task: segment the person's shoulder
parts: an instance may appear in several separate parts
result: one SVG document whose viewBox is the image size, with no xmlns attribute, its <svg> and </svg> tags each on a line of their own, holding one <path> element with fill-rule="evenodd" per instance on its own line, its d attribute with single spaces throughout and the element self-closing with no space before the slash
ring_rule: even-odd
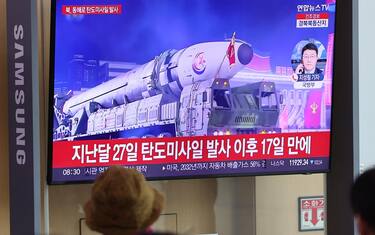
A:
<svg viewBox="0 0 375 235">
<path fill-rule="evenodd" d="M 323 71 L 321 69 L 317 68 L 315 70 L 315 74 L 321 74 Z"/>
</svg>

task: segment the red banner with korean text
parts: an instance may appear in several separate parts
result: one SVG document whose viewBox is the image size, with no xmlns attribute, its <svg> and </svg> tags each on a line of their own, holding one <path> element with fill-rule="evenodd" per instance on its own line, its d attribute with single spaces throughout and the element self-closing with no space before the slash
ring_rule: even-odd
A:
<svg viewBox="0 0 375 235">
<path fill-rule="evenodd" d="M 308 13 L 310 14 L 297 14 L 296 17 L 298 19 L 329 19 L 329 14 L 327 13 L 310 13 L 312 14 Z"/>
<path fill-rule="evenodd" d="M 122 5 L 64 5 L 62 8 L 62 13 L 65 15 L 100 15 L 117 14 L 121 14 L 122 12 Z"/>
<path fill-rule="evenodd" d="M 251 135 L 236 135 L 189 137 L 167 138 L 127 139 L 104 140 L 60 141 L 53 143 L 53 168 L 95 166 L 124 165 L 149 164 L 181 163 L 227 161 L 238 160 L 253 160 L 281 158 L 300 158 L 329 157 L 329 144 L 330 132 L 302 132 L 300 133 L 290 133 Z"/>
</svg>

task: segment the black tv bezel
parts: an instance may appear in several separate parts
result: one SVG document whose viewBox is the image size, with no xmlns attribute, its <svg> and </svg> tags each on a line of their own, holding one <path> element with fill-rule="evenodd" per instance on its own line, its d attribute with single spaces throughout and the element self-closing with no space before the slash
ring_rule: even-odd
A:
<svg viewBox="0 0 375 235">
<path fill-rule="evenodd" d="M 48 102 L 47 106 L 48 112 L 48 116 L 47 120 L 48 124 L 47 129 L 47 184 L 50 185 L 57 184 L 53 180 L 52 170 L 53 152 L 53 138 L 52 140 L 53 132 L 53 110 L 51 106 L 54 102 L 53 96 L 54 90 L 55 56 L 55 33 L 56 11 L 56 0 L 51 0 L 50 17 L 50 41 L 49 66 L 49 70 Z"/>
<path fill-rule="evenodd" d="M 47 148 L 47 185 L 63 185 L 86 184 L 90 184 L 94 182 L 94 180 L 77 180 L 57 181 L 53 181 L 53 175 L 52 173 L 53 169 L 52 165 L 53 159 L 53 108 L 52 104 L 54 103 L 54 92 L 55 60 L 55 48 L 56 26 L 56 0 L 51 0 L 50 17 L 50 43 L 49 66 L 49 72 L 48 103 L 48 117 L 47 140 L 48 145 Z M 334 121 L 333 115 L 334 113 L 334 101 L 339 102 L 335 99 L 334 90 L 335 77 L 336 45 L 336 31 L 338 26 L 337 17 L 337 2 L 336 0 L 334 35 L 334 45 L 332 58 L 333 62 L 332 69 L 332 88 L 331 95 L 332 93 L 331 108 L 330 133 L 329 165 L 328 163 L 328 169 L 324 170 L 288 171 L 280 172 L 250 173 L 236 173 L 232 175 L 230 174 L 198 175 L 175 177 L 147 177 L 147 180 L 153 181 L 156 180 L 167 180 L 190 179 L 220 178 L 255 176 L 267 176 L 300 174 L 303 175 L 323 173 L 328 173 L 331 171 L 333 144 L 333 134 L 332 129 Z"/>
</svg>

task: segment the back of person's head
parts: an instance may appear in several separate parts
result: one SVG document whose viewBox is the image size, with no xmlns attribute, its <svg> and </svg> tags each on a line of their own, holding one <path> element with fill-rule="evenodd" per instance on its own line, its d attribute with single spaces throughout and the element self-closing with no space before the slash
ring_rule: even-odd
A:
<svg viewBox="0 0 375 235">
<path fill-rule="evenodd" d="M 86 217 L 86 223 L 90 229 L 97 231 L 106 235 L 133 235 L 147 228 L 156 221 L 160 214 L 164 204 L 164 197 L 147 183 L 143 175 L 134 169 L 126 169 L 122 167 L 111 167 L 97 178 L 93 186 L 90 200 L 85 205 L 84 209 Z"/>
<path fill-rule="evenodd" d="M 351 192 L 351 202 L 354 214 L 357 219 L 358 225 L 359 231 L 360 229 L 361 234 L 375 234 L 375 168 L 368 170 L 358 177 L 355 181 L 352 187 Z"/>
</svg>

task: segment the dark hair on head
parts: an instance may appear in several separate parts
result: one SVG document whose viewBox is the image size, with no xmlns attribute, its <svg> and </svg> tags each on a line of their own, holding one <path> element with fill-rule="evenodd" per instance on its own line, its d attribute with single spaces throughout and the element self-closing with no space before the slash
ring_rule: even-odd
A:
<svg viewBox="0 0 375 235">
<path fill-rule="evenodd" d="M 375 231 L 375 168 L 371 168 L 373 169 L 368 170 L 357 178 L 352 186 L 351 191 L 351 205 L 354 213 L 362 218 L 367 224 L 371 228 Z"/>
<path fill-rule="evenodd" d="M 314 50 L 318 55 L 318 50 L 317 46 L 313 43 L 307 43 L 302 49 L 301 56 L 303 56 L 303 53 L 307 50 Z"/>
</svg>

